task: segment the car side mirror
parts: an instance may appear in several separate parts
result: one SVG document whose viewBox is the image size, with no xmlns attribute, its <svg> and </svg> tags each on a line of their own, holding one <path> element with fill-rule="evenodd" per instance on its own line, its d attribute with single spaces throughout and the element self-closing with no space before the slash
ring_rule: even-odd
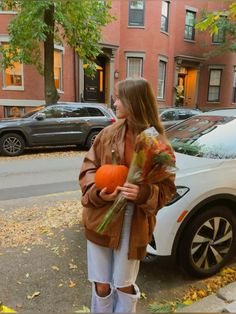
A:
<svg viewBox="0 0 236 314">
<path fill-rule="evenodd" d="M 36 119 L 40 121 L 44 120 L 45 118 L 46 120 L 46 114 L 44 113 L 38 113 L 35 118 Z"/>
</svg>

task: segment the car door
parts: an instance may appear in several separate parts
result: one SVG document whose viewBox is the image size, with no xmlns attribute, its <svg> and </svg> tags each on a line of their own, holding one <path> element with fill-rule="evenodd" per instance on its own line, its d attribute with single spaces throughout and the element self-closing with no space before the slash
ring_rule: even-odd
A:
<svg viewBox="0 0 236 314">
<path fill-rule="evenodd" d="M 70 104 L 63 106 L 63 115 L 59 120 L 60 125 L 62 126 L 63 132 L 63 137 L 61 137 L 63 141 L 63 143 L 74 144 L 83 144 L 89 132 L 91 123 L 90 120 L 89 114 L 86 107 L 82 105 L 74 104 Z"/>
<path fill-rule="evenodd" d="M 66 135 L 65 135 L 67 131 L 65 126 L 61 120 L 64 114 L 64 108 L 60 105 L 52 105 L 46 107 L 38 113 L 35 114 L 31 123 L 30 128 L 32 144 L 43 145 L 52 145 L 61 144 L 65 142 Z M 38 119 L 39 114 L 45 117 Z"/>
</svg>

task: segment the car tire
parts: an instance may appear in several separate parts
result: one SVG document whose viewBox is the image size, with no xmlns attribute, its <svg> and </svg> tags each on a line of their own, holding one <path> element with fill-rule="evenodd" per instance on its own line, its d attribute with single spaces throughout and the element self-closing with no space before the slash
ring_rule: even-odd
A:
<svg viewBox="0 0 236 314">
<path fill-rule="evenodd" d="M 2 155 L 9 156 L 16 156 L 21 155 L 25 148 L 25 140 L 19 135 L 15 133 L 9 133 L 4 135 L 3 135 L 0 140 L 0 151 Z"/>
<path fill-rule="evenodd" d="M 99 134 L 99 131 L 94 131 L 90 133 L 87 139 L 86 144 L 87 145 L 85 145 L 87 149 L 91 149 L 90 148 L 93 144 L 97 135 Z"/>
<path fill-rule="evenodd" d="M 235 252 L 236 230 L 236 218 L 232 211 L 227 207 L 223 205 L 217 205 L 206 209 L 192 220 L 188 225 L 181 238 L 178 254 L 179 263 L 183 271 L 188 274 L 195 277 L 202 278 L 208 277 L 218 272 L 229 260 Z"/>
</svg>

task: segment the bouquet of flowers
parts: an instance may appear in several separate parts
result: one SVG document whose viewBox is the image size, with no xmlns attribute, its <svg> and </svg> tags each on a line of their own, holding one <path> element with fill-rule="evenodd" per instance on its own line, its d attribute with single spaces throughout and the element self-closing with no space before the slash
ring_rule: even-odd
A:
<svg viewBox="0 0 236 314">
<path fill-rule="evenodd" d="M 127 178 L 127 182 L 136 184 L 145 183 L 149 184 L 156 183 L 160 182 L 168 177 L 173 174 L 176 169 L 175 162 L 175 157 L 173 152 L 169 146 L 157 139 L 158 133 L 154 127 L 150 127 L 142 132 L 137 136 L 135 148 L 128 174 Z M 97 228 L 97 233 L 103 233 L 111 222 L 121 211 L 125 209 L 127 203 L 127 199 L 120 193 L 119 193 L 111 207 L 110 207 L 100 223 Z"/>
</svg>

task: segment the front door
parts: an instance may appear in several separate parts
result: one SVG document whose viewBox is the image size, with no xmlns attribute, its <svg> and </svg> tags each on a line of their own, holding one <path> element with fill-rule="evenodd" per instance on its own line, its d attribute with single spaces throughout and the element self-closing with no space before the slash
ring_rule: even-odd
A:
<svg viewBox="0 0 236 314">
<path fill-rule="evenodd" d="M 86 75 L 84 75 L 84 101 L 87 102 L 93 102 L 104 103 L 105 101 L 105 87 L 104 89 L 105 79 L 104 75 L 105 69 L 105 62 L 100 62 L 101 65 L 97 65 L 96 70 L 95 76 L 96 77 L 92 78 Z"/>
</svg>

